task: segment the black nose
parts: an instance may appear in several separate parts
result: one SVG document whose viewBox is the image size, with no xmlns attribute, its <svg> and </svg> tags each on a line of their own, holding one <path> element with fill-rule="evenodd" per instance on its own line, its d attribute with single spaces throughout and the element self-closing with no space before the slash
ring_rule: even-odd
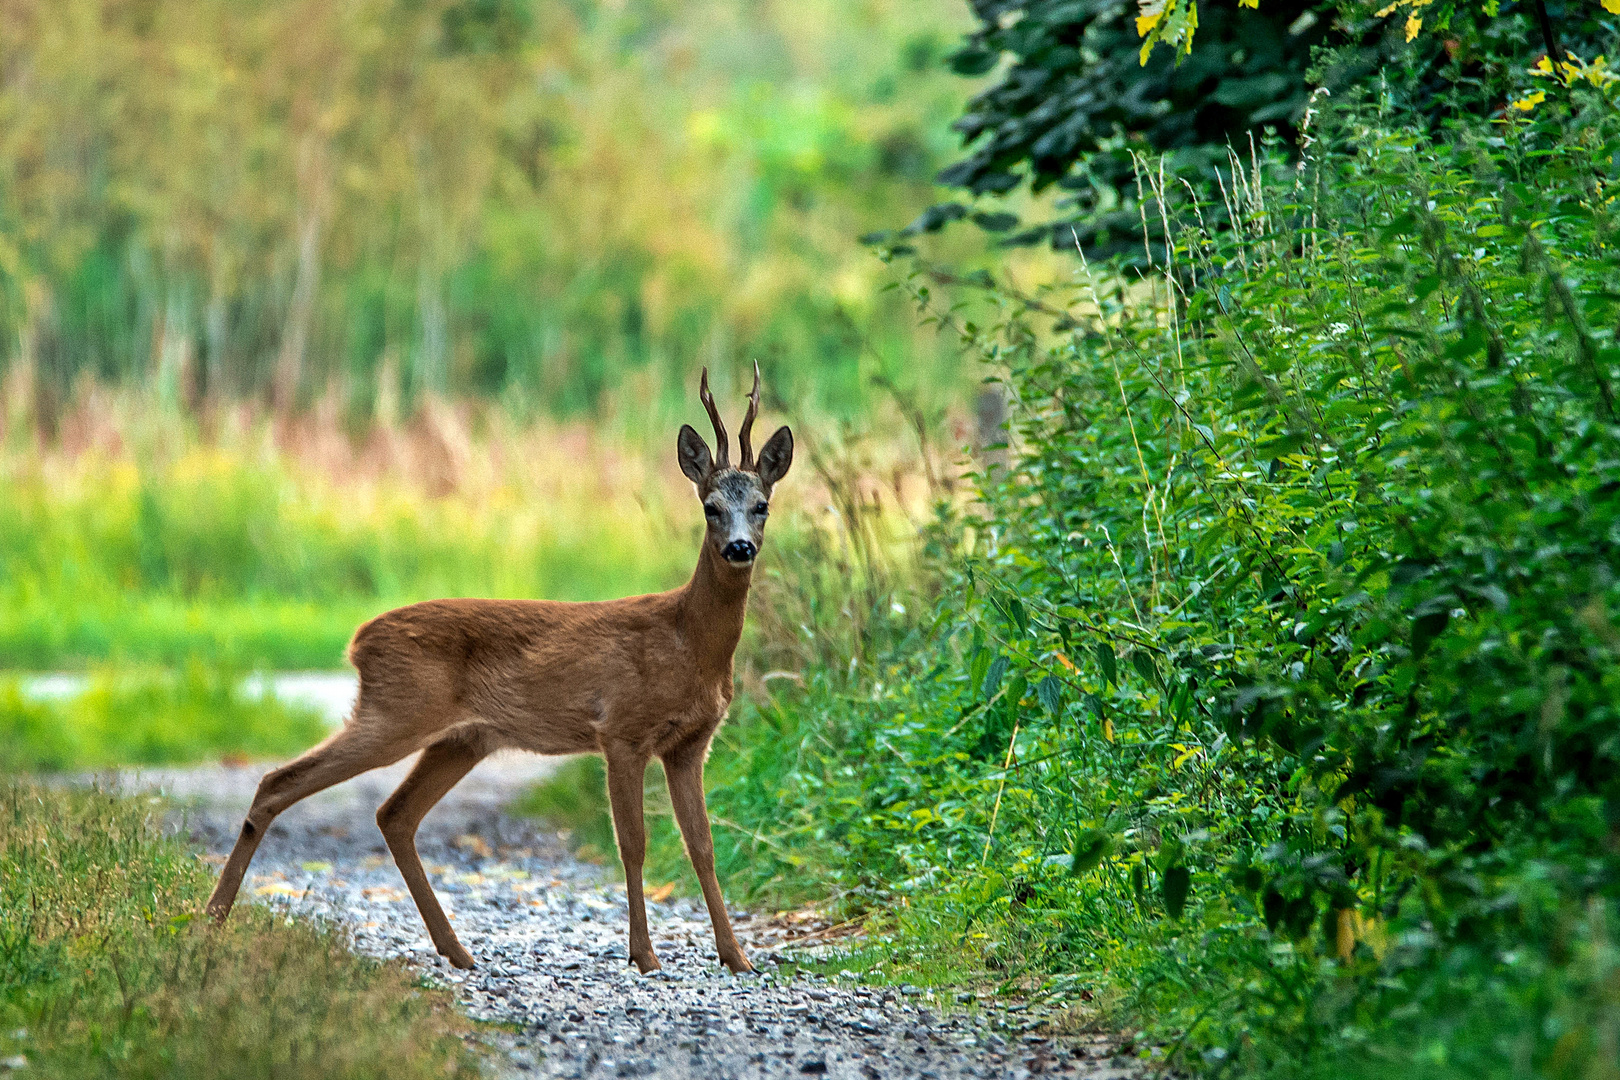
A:
<svg viewBox="0 0 1620 1080">
<path fill-rule="evenodd" d="M 722 551 L 722 557 L 731 562 L 745 562 L 753 560 L 758 551 L 753 543 L 743 540 L 735 540 L 728 544 Z"/>
</svg>

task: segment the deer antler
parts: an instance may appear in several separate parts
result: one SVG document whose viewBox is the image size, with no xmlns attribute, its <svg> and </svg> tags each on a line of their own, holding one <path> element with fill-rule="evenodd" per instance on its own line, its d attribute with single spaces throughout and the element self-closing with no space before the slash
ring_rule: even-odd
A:
<svg viewBox="0 0 1620 1080">
<path fill-rule="evenodd" d="M 700 399 L 708 414 L 717 440 L 717 444 L 713 465 L 716 470 L 729 467 L 729 448 L 727 434 L 708 385 L 706 365 L 702 371 L 700 386 Z"/>
<path fill-rule="evenodd" d="M 753 387 L 749 399 L 749 405 L 738 434 L 740 454 L 740 468 L 746 470 L 755 470 L 756 466 L 750 444 L 751 427 L 758 413 L 760 381 L 759 367 L 756 359 L 754 366 L 754 378 Z"/>
</svg>

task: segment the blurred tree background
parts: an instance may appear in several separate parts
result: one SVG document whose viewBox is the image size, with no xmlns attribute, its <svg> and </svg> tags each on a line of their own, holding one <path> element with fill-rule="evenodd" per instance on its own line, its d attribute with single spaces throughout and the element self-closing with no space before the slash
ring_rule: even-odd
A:
<svg viewBox="0 0 1620 1080">
<path fill-rule="evenodd" d="M 498 398 L 521 416 L 597 414 L 618 400 L 684 402 L 698 363 L 725 373 L 759 358 L 774 394 L 848 415 L 870 391 L 860 371 L 951 383 L 955 366 L 899 304 L 878 291 L 880 268 L 851 238 L 925 207 L 966 88 L 940 62 L 969 15 L 956 0 L 766 3 L 731 0 L 335 0 L 6 0 L 0 8 L 0 353 L 30 419 L 48 436 L 82 381 L 150 387 L 160 400 L 192 413 L 218 401 L 260 400 L 285 413 L 334 395 L 351 421 L 393 418 L 429 396 Z"/>
</svg>

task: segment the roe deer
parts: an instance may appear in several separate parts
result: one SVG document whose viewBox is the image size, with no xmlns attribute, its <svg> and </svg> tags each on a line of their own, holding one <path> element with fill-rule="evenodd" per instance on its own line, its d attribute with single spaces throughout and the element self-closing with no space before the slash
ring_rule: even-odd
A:
<svg viewBox="0 0 1620 1080">
<path fill-rule="evenodd" d="M 609 800 L 627 884 L 630 958 L 643 973 L 661 967 L 651 945 L 643 897 L 643 776 L 654 755 L 664 764 L 673 810 L 711 917 L 720 959 L 733 973 L 753 970 L 731 928 L 716 875 L 702 773 L 710 742 L 733 698 L 733 655 L 742 631 L 753 564 L 761 545 L 771 491 L 791 466 L 794 439 L 785 425 L 753 456 L 749 439 L 759 402 L 758 366 L 739 438 L 740 462 L 730 465 L 727 436 L 703 372 L 700 395 L 715 431 L 717 454 L 690 425 L 682 425 L 677 442 L 679 468 L 696 486 L 708 525 L 691 581 L 671 592 L 604 602 L 454 599 L 423 602 L 382 614 L 357 630 L 347 655 L 361 677 L 358 699 L 347 724 L 321 744 L 263 778 L 206 911 L 220 921 L 228 915 L 255 850 L 278 813 L 315 792 L 419 750 L 422 755 L 400 787 L 380 807 L 376 819 L 437 949 L 457 968 L 472 968 L 475 960 L 454 935 L 415 852 L 415 832 L 426 813 L 487 754 L 508 746 L 545 754 L 601 753 L 605 759 Z"/>
</svg>

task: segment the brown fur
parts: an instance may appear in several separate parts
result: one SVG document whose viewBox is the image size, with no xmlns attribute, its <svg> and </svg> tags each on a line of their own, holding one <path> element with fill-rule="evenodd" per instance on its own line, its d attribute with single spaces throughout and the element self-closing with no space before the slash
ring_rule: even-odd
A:
<svg viewBox="0 0 1620 1080">
<path fill-rule="evenodd" d="M 415 831 L 428 810 L 487 754 L 506 747 L 546 754 L 601 753 L 606 761 L 610 801 L 626 877 L 630 916 L 630 957 L 643 972 L 659 967 L 647 929 L 641 872 L 645 849 L 641 784 L 651 758 L 663 761 L 675 815 L 711 915 L 720 959 L 732 971 L 752 970 L 730 926 L 717 879 L 702 783 L 703 761 L 733 697 L 733 655 L 741 634 L 754 562 L 732 562 L 721 553 L 744 540 L 757 552 L 763 533 L 765 500 L 791 462 L 792 435 L 782 427 L 753 462 L 746 437 L 757 407 L 757 372 L 753 404 L 738 439 L 745 451 L 742 468 L 729 468 L 725 435 L 708 395 L 705 371 L 704 392 L 719 443 L 717 459 L 690 427 L 680 433 L 682 468 L 696 483 L 710 523 L 691 581 L 671 592 L 596 603 L 462 599 L 427 601 L 387 612 L 359 628 L 348 653 L 360 676 L 360 693 L 350 722 L 318 746 L 265 776 L 206 910 L 218 920 L 228 915 L 255 849 L 275 816 L 299 800 L 354 775 L 423 752 L 410 775 L 378 811 L 378 823 L 439 952 L 460 968 L 472 968 L 474 960 L 456 938 L 429 884 L 415 849 Z"/>
</svg>

